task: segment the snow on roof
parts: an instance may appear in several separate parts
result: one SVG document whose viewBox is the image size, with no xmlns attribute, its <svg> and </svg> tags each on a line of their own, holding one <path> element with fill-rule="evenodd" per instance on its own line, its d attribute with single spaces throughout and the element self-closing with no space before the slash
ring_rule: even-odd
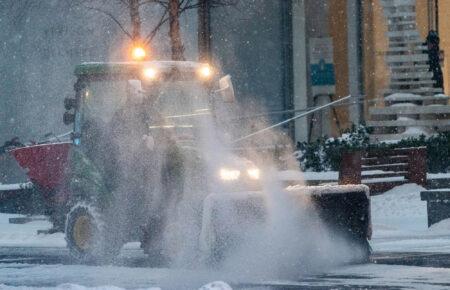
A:
<svg viewBox="0 0 450 290">
<path fill-rule="evenodd" d="M 395 93 L 385 97 L 385 101 L 421 101 L 425 98 L 420 95 L 408 93 Z M 445 99 L 449 98 L 449 97 L 443 94 L 434 95 L 434 98 L 439 99 Z"/>
<path fill-rule="evenodd" d="M 406 93 L 395 93 L 385 97 L 385 100 L 388 101 L 404 101 L 421 100 L 422 98 L 422 96 L 414 94 Z"/>
<path fill-rule="evenodd" d="M 315 195 L 338 194 L 344 194 L 352 192 L 364 192 L 369 199 L 369 190 L 368 186 L 361 184 L 357 184 L 355 185 L 329 185 L 313 186 L 309 186 L 299 185 L 289 186 L 286 190 L 291 193 L 300 193 L 310 195 Z"/>
<path fill-rule="evenodd" d="M 3 191 L 11 191 L 25 189 L 29 189 L 33 187 L 33 183 L 29 182 L 25 183 L 8 184 L 4 184 L 0 183 L 0 192 Z"/>
<path fill-rule="evenodd" d="M 190 71 L 198 69 L 201 66 L 206 64 L 192 61 L 148 61 L 146 62 L 85 62 L 75 67 L 75 75 L 80 76 L 80 75 L 93 74 L 118 73 L 123 73 L 132 72 L 136 70 L 141 69 L 145 67 L 154 67 L 160 70 L 167 70 L 175 68 L 182 70 L 186 70 Z"/>
</svg>

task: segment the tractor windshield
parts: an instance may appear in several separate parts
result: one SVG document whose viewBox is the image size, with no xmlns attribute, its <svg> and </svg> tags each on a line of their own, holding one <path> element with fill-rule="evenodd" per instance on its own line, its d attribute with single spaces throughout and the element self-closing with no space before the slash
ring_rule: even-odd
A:
<svg viewBox="0 0 450 290">
<path fill-rule="evenodd" d="M 189 127 L 199 125 L 198 122 L 203 117 L 211 114 L 207 91 L 201 84 L 195 82 L 177 81 L 172 82 L 166 82 L 162 83 L 157 86 L 149 88 L 149 93 L 156 98 L 155 107 L 159 113 L 163 118 L 165 122 L 160 125 L 175 127 Z"/>
<path fill-rule="evenodd" d="M 211 115 L 209 105 L 208 90 L 201 82 L 181 80 L 157 82 L 146 86 L 142 89 L 140 80 L 105 80 L 91 81 L 83 93 L 84 104 L 83 121 L 84 127 L 83 131 L 96 129 L 105 132 L 110 132 L 112 127 L 114 131 L 130 126 L 130 120 L 134 120 L 133 128 L 145 126 L 149 132 L 162 130 L 171 132 L 171 136 L 184 137 L 191 140 L 196 137 L 196 128 L 202 125 L 203 120 Z"/>
</svg>

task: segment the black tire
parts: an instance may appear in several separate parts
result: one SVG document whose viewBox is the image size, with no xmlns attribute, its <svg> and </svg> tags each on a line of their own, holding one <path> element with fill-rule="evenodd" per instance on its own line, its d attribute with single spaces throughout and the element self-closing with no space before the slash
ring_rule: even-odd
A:
<svg viewBox="0 0 450 290">
<path fill-rule="evenodd" d="M 71 256 L 80 262 L 85 263 L 107 263 L 114 259 L 119 254 L 122 247 L 123 243 L 107 226 L 98 210 L 93 206 L 86 203 L 78 203 L 71 209 L 67 215 L 65 230 L 65 237 Z"/>
</svg>

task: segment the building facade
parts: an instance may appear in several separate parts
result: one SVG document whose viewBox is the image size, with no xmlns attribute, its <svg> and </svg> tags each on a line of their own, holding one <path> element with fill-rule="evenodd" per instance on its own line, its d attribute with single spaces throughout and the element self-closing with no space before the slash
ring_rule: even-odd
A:
<svg viewBox="0 0 450 290">
<path fill-rule="evenodd" d="M 209 7 L 209 1 L 203 0 L 198 22 L 195 11 L 182 15 L 182 28 L 187 58 L 209 60 L 220 66 L 223 71 L 232 75 L 238 99 L 243 109 L 243 115 L 267 114 L 270 123 L 278 122 L 306 109 L 350 94 L 359 97 L 355 102 L 313 115 L 283 126 L 284 131 L 296 141 L 312 140 L 320 136 L 336 136 L 344 129 L 369 119 L 369 107 L 376 104 L 382 107 L 385 89 L 389 86 L 390 70 L 386 63 L 386 55 L 389 47 L 387 34 L 388 28 L 382 5 L 383 1 L 414 1 L 417 28 L 424 42 L 429 30 L 437 30 L 441 40 L 440 47 L 443 56 L 444 94 L 450 92 L 450 1 L 438 0 L 240 0 L 236 6 Z M 52 131 L 59 133 L 66 130 L 59 118 L 63 111 L 62 99 L 72 93 L 72 72 L 74 65 L 83 61 L 97 61 L 120 60 L 117 50 L 118 44 L 127 42 L 120 30 L 110 19 L 69 6 L 65 1 L 42 2 L 39 6 L 11 10 L 9 2 L 18 5 L 27 1 L 7 1 L 0 3 L 0 16 L 2 45 L 0 63 L 0 142 L 17 135 L 26 139 Z M 167 29 L 163 28 L 153 42 L 155 58 L 167 58 Z"/>
<path fill-rule="evenodd" d="M 295 141 L 304 141 L 314 139 L 320 136 L 335 136 L 351 126 L 369 120 L 369 108 L 375 104 L 383 106 L 385 93 L 389 85 L 390 70 L 386 62 L 388 47 L 388 21 L 383 10 L 382 1 L 392 2 L 392 5 L 406 5 L 395 0 L 344 0 L 340 1 L 328 0 L 278 0 L 273 1 L 253 0 L 241 2 L 237 7 L 212 8 L 210 16 L 210 43 L 211 53 L 222 66 L 223 70 L 233 75 L 239 97 L 244 104 L 249 103 L 249 108 L 267 112 L 288 111 L 286 114 L 270 115 L 274 122 L 293 115 L 292 111 L 298 111 L 352 94 L 356 98 L 352 103 L 297 120 L 295 126 L 285 127 Z M 417 28 L 424 43 L 429 30 L 437 30 L 441 40 L 440 46 L 443 56 L 442 68 L 444 77 L 444 94 L 449 92 L 450 76 L 448 54 L 450 50 L 450 1 L 426 0 L 407 0 L 415 5 L 415 19 Z M 324 73 L 332 71 L 334 79 L 325 86 L 320 86 L 320 81 L 315 74 L 317 64 L 323 61 Z M 331 55 L 330 60 L 326 60 L 327 54 Z"/>
</svg>

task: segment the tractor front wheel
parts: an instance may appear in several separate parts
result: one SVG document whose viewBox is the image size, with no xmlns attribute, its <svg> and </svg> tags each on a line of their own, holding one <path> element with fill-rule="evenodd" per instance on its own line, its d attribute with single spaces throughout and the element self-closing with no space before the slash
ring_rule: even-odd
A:
<svg viewBox="0 0 450 290">
<path fill-rule="evenodd" d="M 73 206 L 67 216 L 65 230 L 65 236 L 68 247 L 72 256 L 81 262 L 88 263 L 103 263 L 111 260 L 118 255 L 123 244 L 112 232 L 107 230 L 107 226 L 102 219 L 102 216 L 96 208 L 86 203 L 80 203 Z"/>
</svg>

